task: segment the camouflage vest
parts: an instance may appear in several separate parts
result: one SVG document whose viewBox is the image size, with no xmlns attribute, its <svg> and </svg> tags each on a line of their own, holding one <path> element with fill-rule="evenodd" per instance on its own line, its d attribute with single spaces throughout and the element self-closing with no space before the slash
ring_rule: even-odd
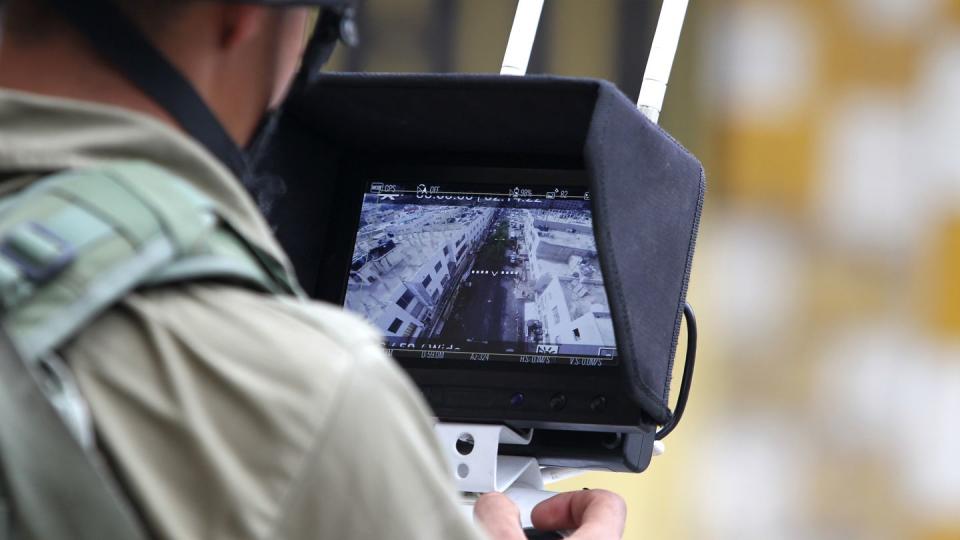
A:
<svg viewBox="0 0 960 540">
<path fill-rule="evenodd" d="M 267 252 L 243 237 L 218 211 L 215 203 L 183 180 L 144 162 L 126 162 L 55 174 L 0 200 L 0 320 L 4 335 L 0 335 L 0 538 L 87 539 L 142 539 L 146 535 L 93 448 L 92 424 L 69 370 L 57 356 L 57 350 L 92 321 L 134 290 L 202 280 L 232 283 L 271 294 L 302 296 L 294 277 Z"/>
</svg>

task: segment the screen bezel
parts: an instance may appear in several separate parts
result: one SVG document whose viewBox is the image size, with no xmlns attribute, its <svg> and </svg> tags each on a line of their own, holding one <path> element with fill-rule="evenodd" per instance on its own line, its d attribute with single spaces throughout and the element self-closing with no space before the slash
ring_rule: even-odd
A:
<svg viewBox="0 0 960 540">
<path fill-rule="evenodd" d="M 546 186 L 527 183 L 507 184 L 477 184 L 444 178 L 443 184 L 423 183 L 422 177 L 412 180 L 387 177 L 364 180 L 363 200 L 355 236 L 359 237 L 363 229 L 362 220 L 363 212 L 381 204 L 419 207 L 425 209 L 433 208 L 439 211 L 448 207 L 471 208 L 486 208 L 510 211 L 533 210 L 535 218 L 539 218 L 538 211 L 569 210 L 592 212 L 588 186 L 554 183 Z M 473 344 L 468 340 L 429 338 L 406 339 L 398 336 L 385 338 L 385 346 L 396 358 L 411 359 L 436 359 L 451 363 L 472 362 L 527 363 L 537 365 L 569 365 L 588 368 L 619 365 L 620 360 L 614 342 L 542 342 L 546 346 L 559 345 L 561 350 L 555 353 L 533 351 L 521 333 L 517 341 L 500 342 L 494 341 Z M 466 262 L 471 273 L 479 276 L 468 280 L 483 279 L 483 265 L 477 266 L 480 261 Z M 350 291 L 355 291 L 356 284 L 347 279 L 343 303 L 345 307 L 351 300 Z M 609 303 L 601 273 L 593 278 L 599 278 L 604 302 Z M 592 229 L 592 217 L 588 215 L 590 231 L 584 231 L 596 242 Z M 399 202 L 381 201 L 379 197 L 387 198 L 402 197 Z M 464 196 L 470 196 L 470 201 L 450 200 Z M 609 332 L 613 334 L 612 320 L 608 314 Z M 456 280 L 467 279 L 465 275 L 457 273 Z M 612 356 L 601 353 L 605 349 L 613 352 Z M 594 248 L 594 266 L 599 265 Z M 512 261 L 512 269 L 518 269 L 517 261 Z M 474 297 L 473 306 L 483 299 Z M 507 274 L 510 268 L 497 268 Z M 524 284 L 532 286 L 533 282 L 528 279 Z M 458 294 L 472 294 L 462 289 Z M 474 250 L 483 248 L 474 244 Z M 526 303 L 533 302 L 528 295 Z M 486 336 L 473 335 L 474 339 Z"/>
<path fill-rule="evenodd" d="M 642 433 L 653 429 L 653 423 L 635 400 L 629 388 L 625 362 L 637 360 L 620 358 L 619 365 L 585 366 L 528 364 L 513 362 L 481 362 L 465 360 L 454 362 L 443 360 L 394 357 L 422 391 L 438 419 L 449 422 L 506 424 L 519 429 L 531 428 L 566 431 L 620 433 Z M 551 158 L 542 160 L 529 159 L 515 163 L 499 159 L 492 162 L 476 156 L 411 156 L 391 154 L 344 152 L 339 159 L 334 182 L 325 184 L 324 192 L 329 199 L 322 204 L 326 211 L 319 222 L 339 224 L 317 230 L 322 240 L 310 254 L 300 254 L 310 259 L 313 270 L 305 280 L 312 297 L 342 306 L 354 250 L 361 207 L 368 180 L 386 177 L 408 180 L 436 181 L 453 178 L 476 184 L 507 184 L 550 185 L 557 184 L 591 186 L 582 161 Z M 544 406 L 542 399 L 561 392 L 570 398 L 569 406 L 562 410 L 553 410 Z M 515 391 L 527 393 L 531 400 L 521 410 L 504 405 L 504 399 Z M 607 396 L 610 405 L 602 412 L 589 411 L 585 402 L 599 395 Z"/>
</svg>

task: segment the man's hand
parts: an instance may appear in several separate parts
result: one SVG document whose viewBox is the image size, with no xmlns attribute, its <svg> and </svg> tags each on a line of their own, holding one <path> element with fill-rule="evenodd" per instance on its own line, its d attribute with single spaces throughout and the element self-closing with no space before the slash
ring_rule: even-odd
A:
<svg viewBox="0 0 960 540">
<path fill-rule="evenodd" d="M 619 540 L 623 534 L 626 516 L 626 504 L 620 496 L 605 490 L 585 490 L 560 494 L 537 505 L 532 512 L 532 523 L 540 531 L 575 530 L 570 540 Z M 476 503 L 474 512 L 476 520 L 493 540 L 524 540 L 525 536 L 520 527 L 520 514 L 515 504 L 503 494 L 493 493 L 482 496 Z"/>
<path fill-rule="evenodd" d="M 537 505 L 532 512 L 532 522 L 537 529 L 542 531 L 563 530 L 575 530 L 570 540 L 619 540 L 623 535 L 627 511 L 625 502 L 620 496 L 605 490 L 584 490 L 560 494 Z"/>
<path fill-rule="evenodd" d="M 495 492 L 483 495 L 477 501 L 474 507 L 474 515 L 475 521 L 487 534 L 491 540 L 526 540 L 520 524 L 520 512 L 515 503 L 504 494 Z"/>
</svg>

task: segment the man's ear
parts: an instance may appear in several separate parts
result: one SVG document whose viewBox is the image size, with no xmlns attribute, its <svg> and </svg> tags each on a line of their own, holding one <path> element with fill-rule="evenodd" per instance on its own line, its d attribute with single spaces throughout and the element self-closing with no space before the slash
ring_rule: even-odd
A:
<svg viewBox="0 0 960 540">
<path fill-rule="evenodd" d="M 233 48 L 254 38 L 263 28 L 268 15 L 268 7 L 246 4 L 237 4 L 229 3 L 222 6 L 222 21 L 219 44 L 222 48 L 227 49 Z"/>
</svg>

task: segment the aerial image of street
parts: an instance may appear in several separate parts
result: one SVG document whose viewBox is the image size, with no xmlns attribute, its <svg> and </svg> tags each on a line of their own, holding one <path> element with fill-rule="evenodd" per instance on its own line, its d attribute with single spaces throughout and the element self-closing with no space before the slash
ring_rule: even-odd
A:
<svg viewBox="0 0 960 540">
<path fill-rule="evenodd" d="M 393 345 L 445 344 L 455 349 L 523 353 L 614 356 L 615 346 L 609 306 L 600 271 L 588 202 L 568 201 L 521 206 L 503 202 L 485 205 L 421 205 L 413 203 L 383 203 L 372 196 L 364 202 L 345 304 L 378 327 Z"/>
<path fill-rule="evenodd" d="M 523 300 L 517 293 L 522 271 L 521 262 L 516 254 L 516 239 L 510 235 L 517 225 L 509 220 L 512 212 L 498 208 L 485 240 L 480 246 L 472 262 L 472 270 L 467 275 L 455 297 L 450 319 L 436 337 L 442 342 L 503 342 L 507 352 L 514 352 L 518 344 L 524 341 L 523 325 L 521 319 L 523 312 Z"/>
</svg>

